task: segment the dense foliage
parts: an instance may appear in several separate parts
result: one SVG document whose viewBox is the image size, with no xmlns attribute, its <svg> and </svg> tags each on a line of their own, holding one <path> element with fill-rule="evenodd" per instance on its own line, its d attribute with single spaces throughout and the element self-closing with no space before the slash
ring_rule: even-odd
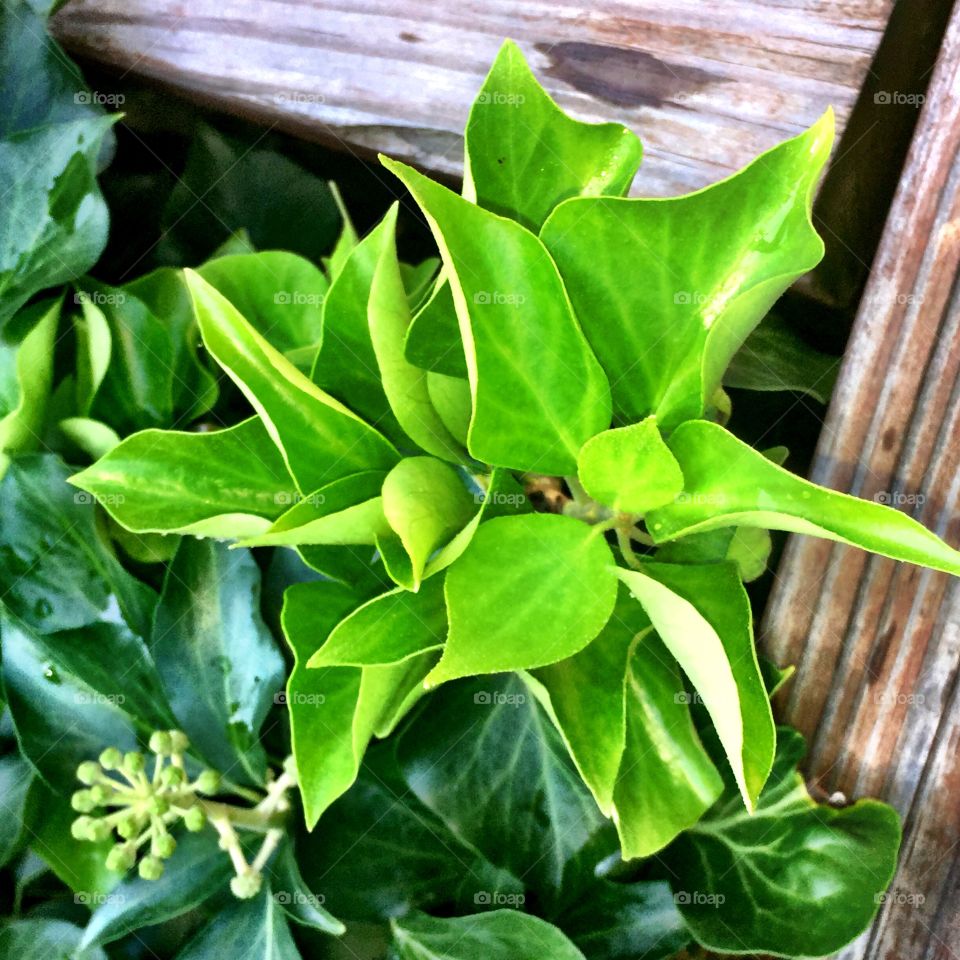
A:
<svg viewBox="0 0 960 960">
<path fill-rule="evenodd" d="M 396 204 L 362 240 L 327 185 L 267 150 L 238 154 L 212 130 L 202 136 L 166 209 L 166 257 L 178 262 L 116 286 L 87 277 L 107 239 L 107 211 L 96 181 L 113 126 L 45 33 L 38 3 L 3 0 L 0 170 L 10 187 L 0 217 L 0 468 L 0 578 L 3 698 L 0 860 L 11 867 L 10 921 L 0 931 L 0 955 L 15 957 L 388 957 L 404 960 L 652 960 L 690 949 L 802 956 L 831 954 L 866 927 L 895 867 L 900 825 L 892 809 L 868 799 L 844 807 L 815 803 L 798 773 L 803 738 L 774 724 L 769 697 L 790 675 L 757 657 L 747 583 L 766 570 L 773 529 L 825 537 L 958 574 L 960 555 L 901 511 L 815 486 L 783 468 L 785 449 L 756 450 L 729 431 L 730 387 L 828 393 L 832 367 L 768 311 L 790 284 L 817 263 L 824 249 L 811 221 L 811 197 L 832 145 L 832 115 L 710 188 L 671 200 L 626 199 L 641 159 L 640 141 L 621 125 L 585 125 L 566 116 L 540 88 L 514 44 L 504 45 L 469 114 L 462 196 L 389 158 L 382 159 L 425 217 L 440 256 L 412 265 L 398 259 Z M 209 249 L 190 195 L 197 177 L 236 197 L 273 172 L 285 188 L 289 249 L 257 249 L 257 238 L 277 233 L 254 206 Z M 335 246 L 310 230 L 339 224 Z"/>
</svg>

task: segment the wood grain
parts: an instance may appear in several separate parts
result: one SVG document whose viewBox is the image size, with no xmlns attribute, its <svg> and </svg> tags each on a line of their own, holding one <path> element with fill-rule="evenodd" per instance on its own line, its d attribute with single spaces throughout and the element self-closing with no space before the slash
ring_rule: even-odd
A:
<svg viewBox="0 0 960 960">
<path fill-rule="evenodd" d="M 842 128 L 865 79 L 894 0 L 727 0 L 719 5 L 696 0 L 601 0 L 595 3 L 499 0 L 445 0 L 428 4 L 402 0 L 105 0 L 71 0 L 53 21 L 56 34 L 69 49 L 154 80 L 203 100 L 307 136 L 340 143 L 360 152 L 381 150 L 435 172 L 459 175 L 462 169 L 462 131 L 470 103 L 504 36 L 516 38 L 549 89 L 566 109 L 586 120 L 620 120 L 643 136 L 647 155 L 634 192 L 665 196 L 699 188 L 735 170 L 772 145 L 806 127 L 832 103 Z"/>
<path fill-rule="evenodd" d="M 793 537 L 784 555 L 764 625 L 765 648 L 779 663 L 798 663 L 797 677 L 783 695 L 780 714 L 803 731 L 810 740 L 809 772 L 825 790 L 884 797 L 903 814 L 906 832 L 900 872 L 871 932 L 843 954 L 844 960 L 955 960 L 960 954 L 960 718 L 960 587 L 955 579 L 825 542 Z M 956 545 L 960 542 L 960 98 L 960 9 L 955 10 L 863 300 L 810 476 L 815 482 L 901 507 Z"/>
</svg>

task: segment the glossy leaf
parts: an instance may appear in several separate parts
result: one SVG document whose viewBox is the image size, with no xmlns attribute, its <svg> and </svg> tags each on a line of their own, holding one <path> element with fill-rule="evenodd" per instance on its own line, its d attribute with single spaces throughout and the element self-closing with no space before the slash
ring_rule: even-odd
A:
<svg viewBox="0 0 960 960">
<path fill-rule="evenodd" d="M 259 413 L 269 434 L 277 445 L 302 493 L 308 493 L 332 481 L 368 469 L 389 469 L 398 457 L 387 440 L 305 377 L 248 324 L 232 305 L 198 275 L 187 270 L 187 282 L 194 300 L 203 338 L 208 350 L 227 372 Z"/>
<path fill-rule="evenodd" d="M 301 955 L 294 942 L 279 897 L 267 883 L 260 892 L 254 899 L 232 902 L 216 915 L 213 920 L 200 931 L 177 956 L 177 960 L 218 960 L 227 956 L 234 960 L 301 960 Z"/>
<path fill-rule="evenodd" d="M 557 203 L 575 196 L 622 195 L 628 190 L 642 158 L 642 147 L 634 132 L 617 123 L 590 124 L 575 120 L 563 112 L 537 82 L 517 45 L 509 40 L 503 44 L 470 111 L 465 134 L 467 181 L 464 192 L 482 207 L 517 220 L 536 232 Z"/>
<path fill-rule="evenodd" d="M 430 402 L 448 431 L 462 446 L 466 446 L 472 414 L 472 398 L 468 381 L 457 377 L 451 377 L 431 371 L 427 371 L 427 385 Z"/>
<path fill-rule="evenodd" d="M 339 915 L 360 921 L 383 920 L 419 909 L 442 908 L 452 903 L 462 910 L 476 909 L 477 899 L 522 895 L 523 885 L 506 871 L 497 869 L 467 842 L 451 832 L 448 826 L 410 791 L 393 758 L 393 744 L 373 747 L 352 789 L 337 801 L 310 836 L 298 839 L 298 857 L 311 888 L 322 892 L 326 904 Z"/>
<path fill-rule="evenodd" d="M 105 620 L 117 621 L 120 613 L 138 635 L 147 636 L 156 594 L 122 567 L 98 526 L 91 496 L 72 489 L 66 481 L 70 471 L 56 456 L 32 454 L 14 460 L 0 484 L 0 592 L 4 604 L 19 620 L 44 633 L 83 626 Z"/>
<path fill-rule="evenodd" d="M 24 322 L 28 327 L 28 332 L 18 344 L 12 345 L 0 341 L 0 477 L 5 470 L 11 454 L 33 450 L 39 446 L 43 429 L 44 417 L 53 377 L 53 351 L 60 313 L 60 301 L 42 303 L 28 309 L 31 316 Z"/>
<path fill-rule="evenodd" d="M 333 628 L 324 644 L 310 659 L 307 665 L 311 668 L 330 666 L 360 666 L 397 663 L 433 649 L 440 649 L 446 637 L 447 620 L 442 577 L 437 577 L 426 581 L 417 593 L 400 588 L 378 596 L 357 608 Z"/>
<path fill-rule="evenodd" d="M 88 416 L 95 396 L 109 368 L 112 352 L 112 336 L 108 322 L 102 310 L 87 296 L 81 297 L 81 312 L 73 318 L 74 328 L 77 341 L 76 376 L 76 412 L 83 416 Z"/>
<path fill-rule="evenodd" d="M 775 313 L 770 313 L 751 334 L 733 358 L 723 377 L 724 386 L 755 391 L 789 391 L 805 393 L 824 404 L 828 403 L 839 371 L 840 358 L 815 350 L 805 342 L 787 321 Z"/>
<path fill-rule="evenodd" d="M 123 435 L 145 428 L 170 427 L 189 421 L 210 409 L 217 399 L 218 387 L 210 372 L 199 364 L 196 351 L 199 337 L 190 299 L 181 272 L 162 268 L 117 289 L 86 280 L 77 296 L 82 299 L 87 324 L 100 312 L 107 327 L 111 342 L 108 362 L 101 375 L 94 376 L 89 407 L 80 408 L 94 418 L 106 422 Z M 90 349 L 103 351 L 103 346 L 93 342 Z M 95 357 L 90 362 L 95 367 L 103 359 Z M 101 329 L 93 334 L 97 338 L 104 336 Z"/>
<path fill-rule="evenodd" d="M 656 558 L 660 562 L 704 564 L 728 561 L 736 564 L 740 576 L 745 584 L 757 579 L 765 572 L 772 549 L 772 539 L 769 531 L 762 528 L 739 526 L 735 527 L 720 527 L 700 533 L 694 533 L 664 544 L 657 549 Z"/>
<path fill-rule="evenodd" d="M 461 676 L 537 667 L 560 661 L 584 648 L 600 631 L 613 610 L 617 587 L 611 568 L 613 560 L 602 537 L 585 524 L 569 518 L 543 514 L 499 518 L 481 524 L 464 554 L 448 569 L 445 583 L 450 629 L 442 660 L 427 679 L 431 686 Z"/>
<path fill-rule="evenodd" d="M 702 822 L 678 839 L 670 851 L 675 898 L 689 928 L 698 941 L 709 950 L 771 954 L 778 956 L 821 956 L 836 953 L 868 925 L 895 870 L 901 829 L 894 809 L 875 801 L 865 800 L 841 809 L 818 805 L 810 797 L 795 768 L 804 753 L 803 738 L 793 730 L 780 729 L 776 764 L 753 817 L 745 814 L 732 790 L 709 812 Z"/>
<path fill-rule="evenodd" d="M 527 498 L 524 489 L 509 471 L 495 467 L 488 476 L 481 478 L 474 477 L 476 484 L 474 499 L 480 504 L 471 520 L 443 547 L 430 558 L 424 574 L 429 577 L 445 569 L 459 558 L 471 543 L 481 523 L 497 517 L 518 515 L 532 512 L 532 507 Z"/>
<path fill-rule="evenodd" d="M 284 352 L 307 346 L 318 346 L 321 340 L 323 307 L 329 285 L 323 273 L 306 259 L 285 251 L 274 250 L 217 257 L 198 268 L 197 273 L 231 302 L 245 319 L 277 350 Z"/>
<path fill-rule="evenodd" d="M 732 357 L 785 289 L 821 259 L 824 248 L 809 219 L 814 187 L 831 148 L 834 118 L 830 111 L 805 133 L 768 151 L 736 175 L 688 196 L 666 199 L 583 198 L 569 200 L 554 210 L 540 234 L 559 268 L 579 320 L 612 385 L 615 419 L 627 424 L 654 413 L 665 431 L 703 413 Z"/>
<path fill-rule="evenodd" d="M 379 536 L 389 532 L 380 494 L 384 477 L 380 471 L 366 471 L 334 481 L 303 498 L 294 498 L 296 502 L 264 533 L 247 539 L 243 543 L 250 546 L 374 544 Z"/>
<path fill-rule="evenodd" d="M 474 406 L 468 444 L 471 454 L 486 463 L 563 476 L 575 471 L 576 456 L 583 442 L 610 425 L 609 386 L 575 319 L 555 265 L 538 239 L 518 224 L 485 211 L 404 165 L 385 159 L 383 164 L 398 176 L 424 211 L 439 246 L 454 298 L 465 348 Z"/>
<path fill-rule="evenodd" d="M 324 897 L 313 892 L 302 877 L 291 842 L 285 842 L 270 866 L 272 896 L 276 903 L 281 907 L 288 918 L 303 926 L 338 936 L 345 932 L 346 927 L 323 907 Z"/>
<path fill-rule="evenodd" d="M 383 511 L 392 529 L 401 542 L 410 562 L 410 582 L 402 584 L 412 590 L 419 589 L 425 567 L 436 550 L 443 546 L 470 521 L 476 512 L 477 504 L 461 478 L 452 467 L 433 457 L 410 457 L 402 460 L 387 476 L 383 484 Z"/>
<path fill-rule="evenodd" d="M 405 436 L 387 398 L 371 336 L 368 311 L 374 277 L 383 252 L 393 244 L 397 209 L 393 207 L 379 224 L 352 250 L 331 287 L 323 310 L 323 343 L 316 357 L 311 376 L 314 383 L 345 404 L 379 430 L 396 445 L 402 445 Z M 388 304 L 390 309 L 406 310 L 406 297 L 401 293 L 400 304 Z"/>
<path fill-rule="evenodd" d="M 482 677 L 444 687 L 432 696 L 428 709 L 400 734 L 396 752 L 404 776 L 416 796 L 448 825 L 453 833 L 548 900 L 559 890 L 566 864 L 583 847 L 602 822 L 599 811 L 574 768 L 553 724 L 519 679 L 512 677 Z"/>
<path fill-rule="evenodd" d="M 773 721 L 759 669 L 753 640 L 750 604 L 734 568 L 730 565 L 677 565 L 646 563 L 641 571 L 618 569 L 618 576 L 640 602 L 667 649 L 674 656 L 702 698 L 724 748 L 748 811 L 752 809 L 773 763 L 775 737 Z"/>
<path fill-rule="evenodd" d="M 549 709 L 585 783 L 589 786 L 602 812 L 609 817 L 613 810 L 613 794 L 626 742 L 625 678 L 632 649 L 638 636 L 651 629 L 647 617 L 622 586 L 613 613 L 599 635 L 577 654 L 534 672 L 547 694 Z"/>
<path fill-rule="evenodd" d="M 397 260 L 393 220 L 396 208 L 392 208 L 389 230 L 380 249 L 370 285 L 367 313 L 369 332 L 383 390 L 392 411 L 404 433 L 425 451 L 443 459 L 458 463 L 468 458 L 465 451 L 434 406 L 429 390 L 428 373 L 410 363 L 404 352 L 404 342 L 411 322 L 399 264 Z"/>
<path fill-rule="evenodd" d="M 428 298 L 413 316 L 405 338 L 405 356 L 410 363 L 420 368 L 453 377 L 467 379 L 468 372 L 452 290 L 445 273 L 441 272 Z"/>
<path fill-rule="evenodd" d="M 404 664 L 361 668 L 351 667 L 331 667 L 307 670 L 306 663 L 336 624 L 361 603 L 363 598 L 341 584 L 317 582 L 296 584 L 286 591 L 282 616 L 283 631 L 295 655 L 295 666 L 288 679 L 286 696 L 291 722 L 291 737 L 307 825 L 311 830 L 325 809 L 354 783 L 366 745 L 384 723 L 388 725 L 403 708 L 410 689 L 419 686 L 428 664 Z"/>
<path fill-rule="evenodd" d="M 181 533 L 204 536 L 241 537 L 261 533 L 296 499 L 296 491 L 282 458 L 259 418 L 255 417 L 227 429 L 198 433 L 152 430 L 143 431 L 127 438 L 98 462 L 70 478 L 70 482 L 88 492 L 121 525 L 136 532 Z"/>
<path fill-rule="evenodd" d="M 682 468 L 685 478 L 685 492 L 673 503 L 651 512 L 647 518 L 648 528 L 655 541 L 662 542 L 693 533 L 732 524 L 803 533 L 849 544 L 898 560 L 915 563 L 960 575 L 960 554 L 912 518 L 894 508 L 820 487 L 788 472 L 716 424 L 695 421 L 681 426 L 670 438 L 670 447 Z"/>
<path fill-rule="evenodd" d="M 135 733 L 154 727 L 170 728 L 172 719 L 150 651 L 141 639 L 120 623 L 101 623 L 45 635 L 6 614 L 2 622 L 4 691 L 23 753 L 50 784 L 61 791 L 76 787 L 75 772 L 78 763 L 95 757 L 106 747 L 115 745 L 133 750 Z"/>
<path fill-rule="evenodd" d="M 159 880 L 151 881 L 135 876 L 126 877 L 115 889 L 114 894 L 95 909 L 85 930 L 80 944 L 83 949 L 115 941 L 140 928 L 153 925 L 191 910 L 225 886 L 232 872 L 230 859 L 222 855 L 213 830 L 194 834 L 188 833 L 179 838 L 177 849 Z"/>
<path fill-rule="evenodd" d="M 651 417 L 628 427 L 612 429 L 599 434 L 587 441 L 578 456 L 578 476 L 588 494 L 597 501 L 617 511 L 639 514 L 672 501 L 683 490 L 683 477 L 680 468 L 658 431 L 655 418 Z"/>
<path fill-rule="evenodd" d="M 262 784 L 265 774 L 265 758 L 259 740 L 260 729 L 284 681 L 285 669 L 282 657 L 260 614 L 260 570 L 249 551 L 228 549 L 225 544 L 185 537 L 168 569 L 154 621 L 151 649 L 176 721 L 190 739 L 194 751 L 210 765 L 233 779 Z"/>
<path fill-rule="evenodd" d="M 69 280 L 89 269 L 100 255 L 107 238 L 107 212 L 95 177 L 100 145 L 115 120 L 110 117 L 94 117 L 46 124 L 17 132 L 0 140 L 0 169 L 4 183 L 17 185 L 7 197 L 0 232 L 0 328 L 34 293 Z M 31 16 L 26 9 L 15 15 L 8 4 L 2 20 Z M 37 24 L 33 29 L 42 35 L 44 28 Z M 33 83 L 33 78 L 24 78 L 21 83 Z"/>
<path fill-rule="evenodd" d="M 77 949 L 83 932 L 81 928 L 61 919 L 36 917 L 16 920 L 5 925 L 0 931 L 0 955 L 18 960 L 106 960 L 106 954 L 98 947 L 82 950 Z"/>
<path fill-rule="evenodd" d="M 29 793 L 34 780 L 34 773 L 31 767 L 17 752 L 0 756 L 0 866 L 6 866 L 14 856 L 19 853 L 26 840 L 29 827 L 27 805 Z"/>
<path fill-rule="evenodd" d="M 617 828 L 624 858 L 651 856 L 663 848 L 683 830 L 694 825 L 723 791 L 723 780 L 699 740 L 690 712 L 691 697 L 685 691 L 677 666 L 664 644 L 655 633 L 649 632 L 639 638 L 633 649 L 626 675 L 626 743 L 614 792 Z"/>
<path fill-rule="evenodd" d="M 458 918 L 439 919 L 416 914 L 392 920 L 391 925 L 400 960 L 472 960 L 481 956 L 488 960 L 542 960 L 546 957 L 556 960 L 584 960 L 583 954 L 555 927 L 538 918 L 511 910 L 497 910 L 489 913 Z"/>
</svg>

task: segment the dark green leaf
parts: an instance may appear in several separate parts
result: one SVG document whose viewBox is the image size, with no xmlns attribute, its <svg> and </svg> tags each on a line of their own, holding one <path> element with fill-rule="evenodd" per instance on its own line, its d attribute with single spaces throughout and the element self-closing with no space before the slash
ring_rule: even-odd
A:
<svg viewBox="0 0 960 960">
<path fill-rule="evenodd" d="M 751 334 L 733 358 L 722 379 L 725 386 L 756 391 L 792 391 L 808 394 L 823 404 L 828 403 L 839 371 L 840 358 L 819 352 L 808 345 L 785 319 L 771 312 Z"/>
<path fill-rule="evenodd" d="M 488 913 L 457 918 L 438 919 L 416 913 L 391 922 L 400 960 L 474 960 L 479 957 L 489 960 L 562 960 L 584 960 L 583 954 L 555 927 L 538 918 L 510 910 L 499 910 Z"/>
<path fill-rule="evenodd" d="M 445 687 L 433 695 L 428 708 L 400 736 L 396 751 L 405 777 L 414 793 L 459 837 L 528 886 L 547 895 L 559 888 L 565 864 L 586 842 L 602 821 L 592 798 L 576 772 L 552 723 L 518 679 L 511 677 L 486 677 Z"/>
<path fill-rule="evenodd" d="M 76 787 L 75 772 L 78 763 L 96 757 L 106 746 L 135 747 L 135 730 L 170 727 L 171 718 L 152 659 L 143 641 L 120 623 L 98 623 L 54 634 L 39 633 L 7 614 L 2 623 L 4 687 L 22 750 L 47 780 L 61 791 Z"/>
<path fill-rule="evenodd" d="M 260 570 L 249 551 L 228 549 L 225 544 L 184 538 L 167 572 L 155 620 L 151 646 L 170 705 L 178 723 L 190 739 L 193 749 L 210 765 L 231 777 L 262 784 L 265 773 L 265 758 L 259 739 L 260 729 L 277 693 L 281 690 L 285 671 L 282 657 L 260 614 Z"/>
<path fill-rule="evenodd" d="M 732 789 L 697 826 L 679 838 L 669 853 L 676 901 L 694 937 L 710 950 L 772 954 L 779 956 L 823 956 L 839 950 L 867 926 L 895 870 L 901 829 L 894 809 L 869 799 L 840 809 L 815 804 L 795 769 L 804 752 L 803 738 L 793 730 L 780 729 L 776 764 L 753 817 L 744 811 Z"/>
<path fill-rule="evenodd" d="M 118 618 L 116 605 L 135 632 L 147 636 L 156 595 L 123 569 L 97 526 L 91 495 L 76 491 L 66 482 L 71 470 L 53 455 L 30 455 L 14 461 L 0 484 L 0 600 L 21 621 L 41 632 L 51 632 Z"/>
<path fill-rule="evenodd" d="M 113 895 L 95 909 L 82 937 L 81 946 L 87 948 L 115 941 L 143 927 L 153 925 L 191 910 L 225 885 L 232 872 L 231 860 L 219 848 L 215 833 L 209 830 L 194 834 L 188 833 L 179 838 L 177 849 L 159 880 L 153 881 L 129 876 L 115 888 Z"/>
<path fill-rule="evenodd" d="M 106 960 L 106 954 L 98 947 L 82 950 L 78 949 L 83 930 L 63 920 L 46 918 L 29 918 L 16 920 L 0 929 L 0 955 L 14 960 Z"/>
<path fill-rule="evenodd" d="M 221 960 L 227 956 L 232 960 L 300 960 L 301 956 L 293 940 L 279 896 L 267 884 L 255 899 L 231 902 L 177 955 L 177 960 Z"/>
</svg>

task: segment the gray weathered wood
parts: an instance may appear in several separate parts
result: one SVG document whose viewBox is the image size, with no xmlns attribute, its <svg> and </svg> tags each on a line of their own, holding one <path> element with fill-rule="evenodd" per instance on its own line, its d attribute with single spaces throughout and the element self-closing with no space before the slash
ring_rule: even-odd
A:
<svg viewBox="0 0 960 960">
<path fill-rule="evenodd" d="M 892 892 L 871 932 L 843 954 L 845 960 L 953 960 L 960 954 L 960 707 L 960 585 L 957 580 L 830 543 L 794 537 L 784 556 L 763 631 L 768 652 L 780 663 L 797 663 L 797 676 L 784 694 L 780 714 L 807 734 L 810 742 L 809 772 L 825 790 L 885 797 L 903 814 L 906 831 L 902 860 Z M 813 466 L 811 478 L 827 486 L 899 505 L 956 545 L 960 539 L 960 51 L 960 11 L 956 9 L 858 317 Z"/>
<path fill-rule="evenodd" d="M 864 80 L 893 4 L 891 0 L 730 0 L 717 5 L 697 0 L 603 0 L 594 3 L 500 0 L 443 0 L 431 4 L 409 0 L 190 0 L 71 0 L 55 19 L 54 30 L 68 48 L 301 134 L 338 141 L 356 150 L 387 152 L 431 170 L 458 175 L 462 165 L 461 133 L 471 101 L 504 36 L 516 39 L 561 105 L 585 120 L 619 120 L 643 135 L 647 156 L 636 188 L 647 195 L 671 195 L 704 186 L 738 168 L 765 149 L 808 126 L 832 103 L 842 128 Z"/>
</svg>

